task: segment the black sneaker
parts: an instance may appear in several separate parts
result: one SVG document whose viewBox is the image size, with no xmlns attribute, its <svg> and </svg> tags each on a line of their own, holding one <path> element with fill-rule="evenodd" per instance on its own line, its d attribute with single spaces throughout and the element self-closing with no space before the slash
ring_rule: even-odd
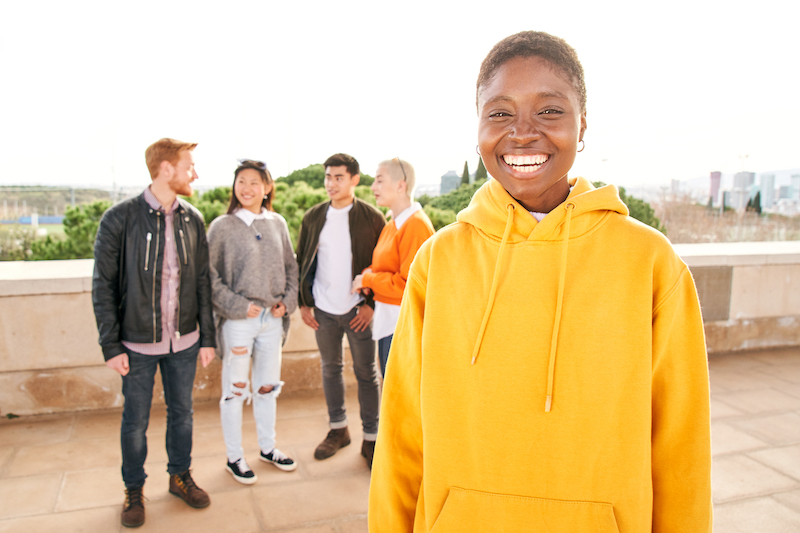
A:
<svg viewBox="0 0 800 533">
<path fill-rule="evenodd" d="M 234 462 L 228 462 L 226 468 L 238 482 L 245 484 L 252 484 L 257 481 L 257 477 L 253 471 L 251 470 L 244 457 Z"/>
<path fill-rule="evenodd" d="M 284 471 L 292 471 L 297 468 L 297 464 L 290 458 L 284 454 L 278 449 L 274 448 L 270 453 L 266 454 L 262 451 L 259 456 L 261 460 L 271 464 Z"/>
</svg>

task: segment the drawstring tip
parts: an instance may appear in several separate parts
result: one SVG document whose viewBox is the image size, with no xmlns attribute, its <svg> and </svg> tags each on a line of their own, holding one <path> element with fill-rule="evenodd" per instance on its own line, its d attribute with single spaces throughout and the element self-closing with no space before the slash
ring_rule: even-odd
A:
<svg viewBox="0 0 800 533">
<path fill-rule="evenodd" d="M 552 397 L 551 395 L 548 395 L 546 398 L 545 412 L 550 412 L 551 409 Z"/>
<path fill-rule="evenodd" d="M 474 365 L 476 361 L 477 356 L 473 356 L 471 363 L 471 365 Z"/>
</svg>

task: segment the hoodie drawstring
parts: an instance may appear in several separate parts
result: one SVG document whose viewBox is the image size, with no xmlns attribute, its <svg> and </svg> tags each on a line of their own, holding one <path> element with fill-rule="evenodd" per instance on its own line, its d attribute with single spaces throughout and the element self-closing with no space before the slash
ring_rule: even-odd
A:
<svg viewBox="0 0 800 533">
<path fill-rule="evenodd" d="M 564 229 L 564 237 L 562 243 L 562 249 L 558 288 L 556 309 L 553 328 L 548 368 L 548 376 L 546 397 L 545 412 L 550 412 L 552 403 L 553 388 L 554 382 L 554 371 L 558 336 L 562 312 L 563 294 L 566 274 L 567 257 L 570 229 L 571 216 L 576 205 L 569 201 L 565 206 L 567 211 Z"/>
<path fill-rule="evenodd" d="M 507 206 L 508 215 L 506 224 L 499 248 L 492 280 L 488 304 L 483 317 L 476 342 L 473 352 L 471 365 L 474 365 L 476 361 L 482 342 L 487 324 L 493 308 L 497 286 L 499 282 L 499 272 L 503 251 L 509 236 L 513 221 L 515 206 L 509 203 Z"/>
</svg>

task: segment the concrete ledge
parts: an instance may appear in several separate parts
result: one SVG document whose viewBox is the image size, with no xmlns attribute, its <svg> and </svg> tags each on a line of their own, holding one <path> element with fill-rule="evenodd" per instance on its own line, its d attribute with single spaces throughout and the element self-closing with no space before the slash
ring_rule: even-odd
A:
<svg viewBox="0 0 800 533">
<path fill-rule="evenodd" d="M 777 347 L 793 347 L 800 346 L 800 316 L 786 316 L 749 319 L 735 319 L 724 321 L 705 322 L 706 343 L 709 353 L 719 353 Z"/>
<path fill-rule="evenodd" d="M 768 241 L 764 242 L 711 243 L 677 244 L 672 246 L 688 266 L 727 266 L 785 264 L 800 264 L 800 241 Z"/>
<path fill-rule="evenodd" d="M 61 294 L 72 293 L 91 292 L 94 259 L 80 259 L 78 260 L 44 261 L 8 261 L 0 262 L 0 297 L 20 295 Z"/>
</svg>

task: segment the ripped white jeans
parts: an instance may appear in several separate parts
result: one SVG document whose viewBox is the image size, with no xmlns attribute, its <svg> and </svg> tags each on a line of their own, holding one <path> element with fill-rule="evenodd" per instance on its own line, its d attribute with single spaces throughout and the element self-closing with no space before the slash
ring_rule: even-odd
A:
<svg viewBox="0 0 800 533">
<path fill-rule="evenodd" d="M 252 401 L 259 446 L 264 453 L 269 453 L 275 446 L 276 401 L 283 383 L 280 379 L 281 363 L 282 319 L 273 317 L 269 309 L 264 309 L 258 317 L 239 320 L 229 320 L 224 323 L 222 329 L 224 356 L 222 367 L 220 411 L 222 427 L 228 461 L 232 462 L 244 457 L 242 442 L 242 421 L 243 403 Z"/>
</svg>

